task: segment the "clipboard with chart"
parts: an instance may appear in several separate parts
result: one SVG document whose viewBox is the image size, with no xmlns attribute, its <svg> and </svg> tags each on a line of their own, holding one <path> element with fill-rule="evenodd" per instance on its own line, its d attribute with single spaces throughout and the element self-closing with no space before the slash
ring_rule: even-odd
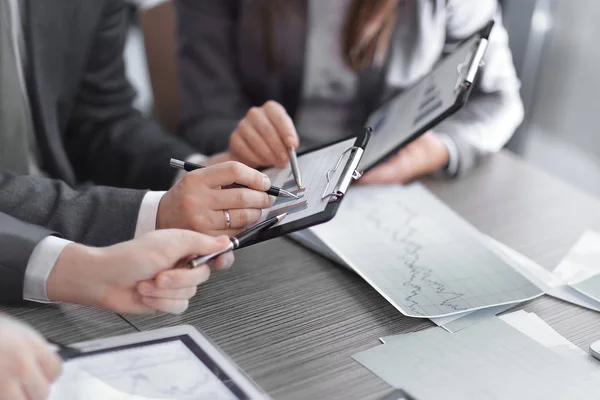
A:
<svg viewBox="0 0 600 400">
<path fill-rule="evenodd" d="M 368 116 L 366 125 L 373 129 L 368 151 L 364 155 L 360 166 L 361 170 L 367 171 L 391 157 L 408 144 L 462 108 L 467 101 L 476 79 L 486 51 L 490 33 L 493 27 L 493 21 L 491 21 L 476 34 L 458 45 L 454 51 L 439 61 L 432 71 L 413 86 L 392 98 Z"/>
<path fill-rule="evenodd" d="M 284 235 L 329 221 L 334 217 L 352 181 L 359 178 L 358 166 L 361 161 L 371 135 L 371 129 L 366 127 L 361 134 L 343 139 L 299 154 L 298 162 L 304 181 L 304 187 L 299 189 L 296 185 L 290 165 L 283 169 L 271 168 L 262 171 L 271 178 L 272 184 L 297 195 L 298 199 L 278 197 L 271 208 L 263 210 L 259 223 L 271 217 L 284 213 L 288 214 L 284 220 L 273 227 L 258 234 L 255 239 L 242 246 L 243 247 Z"/>
</svg>

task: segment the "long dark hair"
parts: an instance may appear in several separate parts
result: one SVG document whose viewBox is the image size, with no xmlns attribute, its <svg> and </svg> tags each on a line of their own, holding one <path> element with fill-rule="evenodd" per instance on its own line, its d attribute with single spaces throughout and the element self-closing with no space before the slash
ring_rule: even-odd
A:
<svg viewBox="0 0 600 400">
<path fill-rule="evenodd" d="M 397 14 L 398 6 L 402 0 L 352 0 L 346 12 L 340 39 L 343 60 L 349 68 L 357 72 L 370 65 L 379 65 L 383 63 L 389 47 Z M 259 8 L 263 33 L 263 43 L 266 50 L 266 63 L 272 69 L 277 67 L 275 20 L 286 7 L 286 0 L 254 0 L 255 5 Z"/>
</svg>

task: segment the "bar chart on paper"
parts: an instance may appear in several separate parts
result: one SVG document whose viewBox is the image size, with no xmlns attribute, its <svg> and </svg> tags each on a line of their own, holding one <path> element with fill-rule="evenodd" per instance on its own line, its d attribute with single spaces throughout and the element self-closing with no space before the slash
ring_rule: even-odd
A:
<svg viewBox="0 0 600 400">
<path fill-rule="evenodd" d="M 415 185 L 408 187 L 355 187 L 347 196 L 335 219 L 329 223 L 312 228 L 312 232 L 393 305 L 407 316 L 432 318 L 530 299 L 542 294 L 541 290 L 520 274 L 505 259 L 501 258 L 484 244 L 478 237 L 479 233 L 447 208 L 421 186 Z"/>
<path fill-rule="evenodd" d="M 292 179 L 287 181 L 283 184 L 282 189 L 286 190 L 298 196 L 301 199 L 279 197 L 275 202 L 272 208 L 267 215 L 267 219 L 271 217 L 286 213 L 290 215 L 306 210 L 308 207 L 308 203 L 305 197 L 306 188 L 298 189 L 294 180 Z"/>
</svg>

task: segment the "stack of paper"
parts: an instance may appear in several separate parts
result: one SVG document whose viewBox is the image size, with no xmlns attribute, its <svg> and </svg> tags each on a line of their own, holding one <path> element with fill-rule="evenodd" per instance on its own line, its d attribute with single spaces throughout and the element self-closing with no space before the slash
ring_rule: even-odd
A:
<svg viewBox="0 0 600 400">
<path fill-rule="evenodd" d="M 553 273 L 499 242 L 482 234 L 453 212 L 420 184 L 406 186 L 354 187 L 347 196 L 334 221 L 291 235 L 293 239 L 334 261 L 354 270 L 406 316 L 428 317 L 436 324 L 451 332 L 457 332 L 483 320 L 507 310 L 524 301 L 542 293 L 600 312 L 600 235 L 589 232 L 585 235 Z"/>
<path fill-rule="evenodd" d="M 354 359 L 394 387 L 403 388 L 420 400 L 437 399 L 484 399 L 533 399 L 556 400 L 600 398 L 600 367 L 596 361 L 557 333 L 534 314 L 519 311 L 499 318 L 490 318 L 452 335 L 438 327 L 419 332 L 382 338 L 385 344 L 355 355 Z"/>
</svg>

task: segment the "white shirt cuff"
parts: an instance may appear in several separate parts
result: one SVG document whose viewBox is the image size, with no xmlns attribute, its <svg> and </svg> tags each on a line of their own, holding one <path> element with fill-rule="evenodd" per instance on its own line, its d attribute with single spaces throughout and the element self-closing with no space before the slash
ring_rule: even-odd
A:
<svg viewBox="0 0 600 400">
<path fill-rule="evenodd" d="M 135 229 L 134 238 L 141 236 L 156 229 L 156 221 L 159 204 L 163 196 L 166 192 L 164 191 L 148 191 L 144 197 L 141 204 Z"/>
<path fill-rule="evenodd" d="M 449 160 L 447 165 L 445 169 L 447 174 L 450 176 L 454 176 L 458 173 L 459 159 L 459 151 L 457 146 L 453 139 L 449 135 L 438 133 L 436 133 L 439 138 L 443 141 L 446 146 L 448 150 L 449 156 Z"/>
<path fill-rule="evenodd" d="M 47 295 L 46 284 L 48 277 L 61 253 L 66 246 L 73 242 L 54 236 L 48 236 L 38 243 L 31 255 L 25 270 L 25 274 L 23 292 L 23 299 L 41 303 L 51 303 Z"/>
<path fill-rule="evenodd" d="M 166 192 L 164 191 L 148 191 L 144 197 L 141 204 L 135 229 L 134 238 L 141 236 L 156 229 L 156 221 L 159 204 L 163 196 Z M 200 154 L 194 154 L 185 159 L 185 161 L 198 164 L 202 163 L 207 157 Z M 186 171 L 180 170 L 177 174 L 174 183 L 175 183 L 185 175 Z"/>
</svg>

